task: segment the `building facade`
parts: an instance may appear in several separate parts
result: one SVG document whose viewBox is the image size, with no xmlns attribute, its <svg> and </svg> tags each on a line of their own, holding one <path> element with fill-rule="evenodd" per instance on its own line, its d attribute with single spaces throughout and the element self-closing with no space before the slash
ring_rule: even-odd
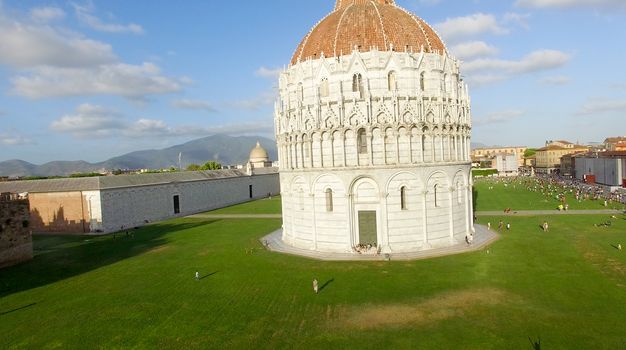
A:
<svg viewBox="0 0 626 350">
<path fill-rule="evenodd" d="M 497 154 L 493 156 L 492 165 L 498 172 L 498 176 L 517 176 L 519 173 L 519 162 L 518 158 L 516 154 L 510 154 L 505 153 L 501 154 Z"/>
<path fill-rule="evenodd" d="M 522 146 L 512 146 L 510 147 L 490 147 L 478 148 L 472 149 L 471 154 L 472 159 L 475 159 L 480 162 L 482 160 L 491 160 L 494 156 L 503 154 L 515 156 L 518 168 L 524 166 L 524 155 L 528 147 Z"/>
<path fill-rule="evenodd" d="M 535 169 L 537 173 L 550 174 L 561 170 L 561 158 L 566 155 L 579 153 L 588 151 L 589 147 L 574 144 L 566 141 L 547 141 L 546 146 L 537 150 L 536 155 L 536 160 Z"/>
<path fill-rule="evenodd" d="M 473 230 L 470 164 L 470 100 L 467 87 L 461 79 L 458 61 L 449 55 L 444 44 L 427 23 L 388 0 L 363 1 L 338 0 L 334 10 L 311 30 L 298 47 L 289 66 L 279 77 L 280 100 L 276 104 L 275 128 L 279 154 L 281 191 L 283 203 L 283 241 L 295 247 L 326 252 L 353 252 L 360 246 L 376 247 L 376 252 L 405 252 L 450 245 L 460 241 Z"/>
<path fill-rule="evenodd" d="M 30 225 L 29 206 L 28 200 L 9 193 L 0 193 L 0 268 L 17 264 L 29 260 L 33 258 L 33 249 Z"/>
<path fill-rule="evenodd" d="M 142 225 L 148 223 L 197 213 L 233 205 L 279 193 L 279 180 L 277 171 L 250 175 L 239 170 L 217 170 L 213 171 L 184 172 L 112 176 L 88 178 L 77 178 L 6 182 L 0 183 L 0 192 L 27 193 L 30 201 L 31 230 L 36 233 L 104 234 Z"/>
<path fill-rule="evenodd" d="M 614 137 L 608 138 L 604 141 L 604 145 L 607 151 L 626 151 L 626 136 L 622 137 Z"/>
</svg>

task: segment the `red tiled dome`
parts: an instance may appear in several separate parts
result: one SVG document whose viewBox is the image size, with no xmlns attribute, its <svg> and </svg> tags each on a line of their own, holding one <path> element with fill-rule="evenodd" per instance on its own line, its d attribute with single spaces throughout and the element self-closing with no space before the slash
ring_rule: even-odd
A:
<svg viewBox="0 0 626 350">
<path fill-rule="evenodd" d="M 291 63 L 295 64 L 299 61 L 321 58 L 322 54 L 326 57 L 336 57 L 351 53 L 354 48 L 365 53 L 373 48 L 383 51 L 410 51 L 419 52 L 423 49 L 427 52 L 445 52 L 446 48 L 443 42 L 432 28 L 422 19 L 395 5 L 394 0 L 336 0 L 335 9 L 315 26 L 303 40 L 295 51 Z"/>
</svg>

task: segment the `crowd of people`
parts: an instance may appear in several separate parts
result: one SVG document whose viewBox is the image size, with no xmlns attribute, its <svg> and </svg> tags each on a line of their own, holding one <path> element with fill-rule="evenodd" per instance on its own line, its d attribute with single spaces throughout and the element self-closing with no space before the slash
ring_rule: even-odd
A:
<svg viewBox="0 0 626 350">
<path fill-rule="evenodd" d="M 626 190 L 609 191 L 606 187 L 594 184 L 590 184 L 574 179 L 563 178 L 559 176 L 549 175 L 538 175 L 534 177 L 521 177 L 495 178 L 491 181 L 502 183 L 506 187 L 510 186 L 514 188 L 520 186 L 532 192 L 537 192 L 542 194 L 546 200 L 555 200 L 559 202 L 557 209 L 562 210 L 569 210 L 569 205 L 568 201 L 575 201 L 580 202 L 592 200 L 597 201 L 605 207 L 614 207 L 619 204 L 626 205 Z M 493 190 L 493 185 L 488 187 Z"/>
</svg>

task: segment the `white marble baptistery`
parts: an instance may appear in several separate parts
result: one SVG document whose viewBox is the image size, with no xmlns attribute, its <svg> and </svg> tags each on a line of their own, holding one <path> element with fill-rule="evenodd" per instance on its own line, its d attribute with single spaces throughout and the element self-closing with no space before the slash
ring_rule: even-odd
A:
<svg viewBox="0 0 626 350">
<path fill-rule="evenodd" d="M 460 75 L 459 62 L 449 55 L 443 42 L 424 21 L 388 0 L 338 0 L 333 12 L 315 26 L 299 46 L 289 66 L 279 77 L 280 100 L 276 103 L 275 128 L 279 155 L 283 221 L 282 238 L 286 244 L 299 248 L 327 252 L 381 253 L 410 252 L 453 245 L 464 240 L 466 235 L 473 231 L 470 150 L 471 114 L 468 90 Z"/>
</svg>

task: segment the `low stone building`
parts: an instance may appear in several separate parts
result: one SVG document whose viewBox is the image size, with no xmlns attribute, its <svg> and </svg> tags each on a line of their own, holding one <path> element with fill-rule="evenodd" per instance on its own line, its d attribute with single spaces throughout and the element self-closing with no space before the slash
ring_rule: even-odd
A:
<svg viewBox="0 0 626 350">
<path fill-rule="evenodd" d="M 29 214 L 29 203 L 27 199 L 21 199 L 16 195 L 8 193 L 2 193 L 0 196 L 0 268 L 9 266 L 32 259 L 33 255 L 32 236 L 31 237 Z"/>
<path fill-rule="evenodd" d="M 492 162 L 492 167 L 498 170 L 498 176 L 516 176 L 519 174 L 518 159 L 516 154 L 509 154 L 504 153 L 500 154 L 497 154 L 493 157 Z"/>
<path fill-rule="evenodd" d="M 619 152 L 605 152 L 579 155 L 573 158 L 574 175 L 577 179 L 592 183 L 601 184 L 613 188 L 622 187 L 626 187 L 626 150 Z"/>
<path fill-rule="evenodd" d="M 108 233 L 153 222 L 229 206 L 279 193 L 280 189 L 278 172 L 274 170 L 248 174 L 240 170 L 225 170 L 125 175 L 96 177 L 4 182 L 0 184 L 0 192 L 27 193 L 30 201 L 31 228 L 34 233 L 62 233 L 95 234 Z"/>
</svg>

